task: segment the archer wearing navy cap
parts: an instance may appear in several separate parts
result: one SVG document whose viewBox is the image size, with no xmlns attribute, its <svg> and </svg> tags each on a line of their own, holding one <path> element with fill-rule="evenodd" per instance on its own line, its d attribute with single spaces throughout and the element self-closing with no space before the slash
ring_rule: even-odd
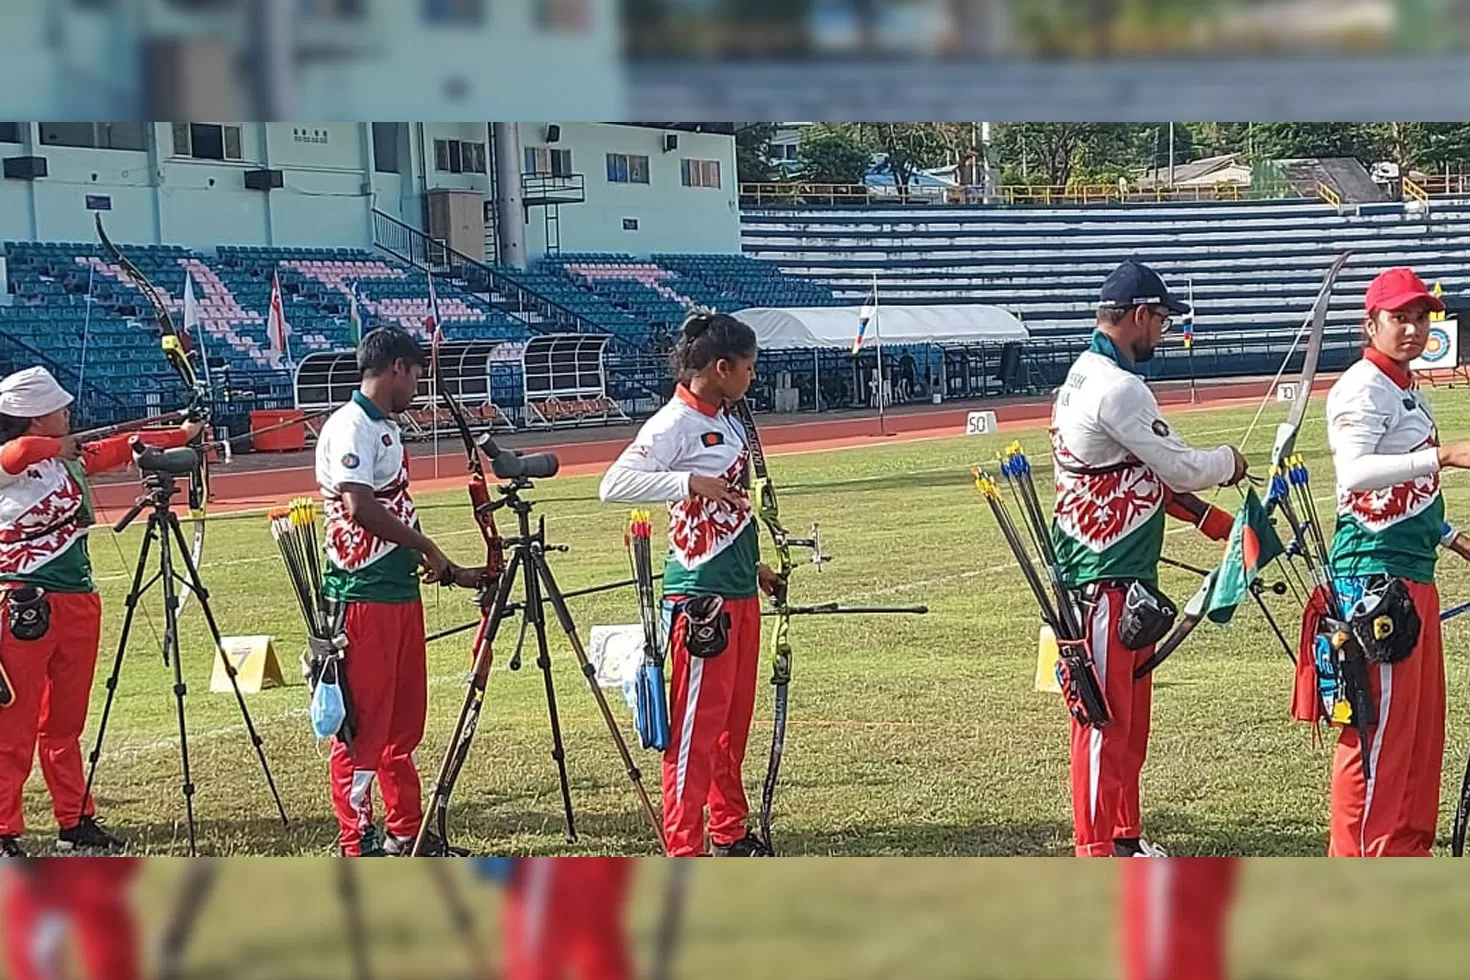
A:
<svg viewBox="0 0 1470 980">
<path fill-rule="evenodd" d="M 1163 335 L 1169 328 L 1172 316 L 1190 313 L 1191 307 L 1170 292 L 1163 278 L 1151 268 L 1131 258 L 1118 266 L 1102 284 L 1098 316 L 1099 326 L 1106 325 L 1121 335 L 1120 350 L 1133 365 L 1150 360 Z"/>
<path fill-rule="evenodd" d="M 1071 727 L 1071 769 L 1075 853 L 1080 856 L 1156 856 L 1164 851 L 1143 838 L 1140 781 L 1149 742 L 1152 675 L 1134 676 L 1172 625 L 1172 603 L 1157 590 L 1166 514 L 1187 521 L 1217 542 L 1229 538 L 1233 516 L 1193 496 L 1196 492 L 1243 479 L 1246 460 L 1230 445 L 1201 450 L 1189 446 L 1163 417 L 1157 401 L 1134 367 L 1152 356 L 1173 316 L 1189 311 L 1151 268 L 1128 260 L 1105 281 L 1090 347 L 1077 358 L 1056 397 L 1051 431 L 1057 493 L 1051 537 L 1064 583 L 1079 600 L 1085 650 L 1092 660 L 1063 661 L 1063 692 L 1074 712 Z M 1094 685 L 1102 690 L 1108 717 L 1095 717 L 1081 693 Z"/>
</svg>

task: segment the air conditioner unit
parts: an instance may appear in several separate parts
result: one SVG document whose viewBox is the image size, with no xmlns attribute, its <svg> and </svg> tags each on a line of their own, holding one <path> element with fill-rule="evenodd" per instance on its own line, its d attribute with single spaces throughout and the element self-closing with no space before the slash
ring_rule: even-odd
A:
<svg viewBox="0 0 1470 980">
<path fill-rule="evenodd" d="M 678 148 L 679 142 L 678 134 L 664 134 L 663 143 L 663 150 L 665 153 L 674 151 Z"/>
<path fill-rule="evenodd" d="M 48 167 L 47 158 L 38 156 L 23 156 L 4 159 L 3 172 L 5 178 L 13 179 L 32 180 L 48 176 Z"/>
<path fill-rule="evenodd" d="M 551 124 L 546 127 L 545 136 L 546 143 L 551 144 L 559 142 L 561 134 L 561 127 L 556 124 Z"/>
<path fill-rule="evenodd" d="M 244 172 L 244 184 L 247 189 L 263 191 L 267 192 L 273 189 L 279 189 L 283 187 L 283 171 L 276 169 L 258 169 Z"/>
</svg>

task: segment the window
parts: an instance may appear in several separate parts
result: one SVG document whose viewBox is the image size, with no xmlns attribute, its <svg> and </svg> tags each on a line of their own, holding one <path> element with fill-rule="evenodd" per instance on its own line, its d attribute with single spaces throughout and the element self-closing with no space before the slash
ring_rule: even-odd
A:
<svg viewBox="0 0 1470 980">
<path fill-rule="evenodd" d="M 484 0 L 424 0 L 422 9 L 424 20 L 433 25 L 479 25 L 483 23 L 485 12 Z"/>
<path fill-rule="evenodd" d="M 523 157 L 526 173 L 563 177 L 572 175 L 572 158 L 570 150 L 556 149 L 548 147 L 525 147 Z"/>
<path fill-rule="evenodd" d="M 173 123 L 174 154 L 181 156 L 191 156 L 198 159 L 229 160 L 243 160 L 241 126 L 235 125 L 185 123 Z"/>
<path fill-rule="evenodd" d="M 720 188 L 720 161 L 687 159 L 681 161 L 681 174 L 682 184 L 689 187 Z"/>
<path fill-rule="evenodd" d="M 40 142 L 45 145 L 141 151 L 146 149 L 145 134 L 147 124 L 139 122 L 115 123 L 82 123 L 42 122 L 40 126 Z"/>
<path fill-rule="evenodd" d="M 486 148 L 484 143 L 458 140 L 436 140 L 435 145 L 436 169 L 441 172 L 464 173 L 486 173 Z"/>
<path fill-rule="evenodd" d="M 375 172 L 383 173 L 402 173 L 399 157 L 399 139 L 404 123 L 372 123 L 373 152 Z"/>
<path fill-rule="evenodd" d="M 607 165 L 607 181 L 617 183 L 649 183 L 649 157 L 641 155 L 609 153 L 606 157 Z"/>
<path fill-rule="evenodd" d="M 12 122 L 0 123 L 0 142 L 13 143 L 18 143 L 22 142 L 22 132 L 20 123 Z"/>
</svg>

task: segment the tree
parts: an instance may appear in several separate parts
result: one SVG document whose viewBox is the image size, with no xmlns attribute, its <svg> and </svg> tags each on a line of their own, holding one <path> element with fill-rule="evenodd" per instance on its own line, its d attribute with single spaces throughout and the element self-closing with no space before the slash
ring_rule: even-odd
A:
<svg viewBox="0 0 1470 980">
<path fill-rule="evenodd" d="M 1366 164 L 1383 159 L 1388 149 L 1383 130 L 1380 126 L 1350 123 L 1271 123 L 1253 123 L 1253 138 L 1258 156 L 1270 159 L 1353 157 Z"/>
<path fill-rule="evenodd" d="M 770 123 L 756 123 L 737 130 L 735 137 L 735 147 L 738 181 L 742 183 L 762 183 L 771 181 L 773 169 L 770 162 L 770 142 L 775 132 L 776 126 Z"/>
<path fill-rule="evenodd" d="M 870 166 L 871 154 L 845 127 L 819 125 L 808 128 L 803 134 L 798 156 L 803 179 L 814 183 L 860 185 Z"/>
<path fill-rule="evenodd" d="M 1008 123 L 998 127 L 992 146 L 1004 166 L 1005 183 L 1065 187 L 1076 179 L 1113 180 L 1146 165 L 1149 160 L 1140 156 L 1147 144 L 1141 133 L 1155 128 L 1115 123 Z"/>
</svg>

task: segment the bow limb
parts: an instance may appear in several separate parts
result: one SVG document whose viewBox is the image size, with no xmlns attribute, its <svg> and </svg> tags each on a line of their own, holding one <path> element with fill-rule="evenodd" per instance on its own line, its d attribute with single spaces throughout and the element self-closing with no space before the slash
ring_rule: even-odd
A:
<svg viewBox="0 0 1470 980">
<path fill-rule="evenodd" d="M 195 373 L 182 337 L 177 328 L 169 308 L 155 285 L 107 236 L 100 213 L 95 216 L 96 231 L 103 248 L 128 279 L 144 296 L 152 307 L 162 349 L 167 361 L 178 377 L 187 400 L 189 414 L 207 423 L 209 417 L 208 392 Z M 209 465 L 201 434 L 195 441 L 199 465 L 191 475 L 188 493 L 188 510 L 193 529 L 191 557 L 196 569 L 201 564 L 206 534 L 209 487 Z M 183 608 L 193 589 L 185 589 L 179 597 L 179 609 Z"/>
<path fill-rule="evenodd" d="M 472 507 L 472 512 L 486 548 L 485 577 L 491 581 L 497 579 L 504 569 L 505 562 L 502 541 L 495 526 L 487 479 L 484 470 L 481 451 L 474 438 L 467 416 L 457 398 L 446 389 L 441 379 L 437 345 L 431 351 L 431 371 L 439 382 L 436 386 L 438 396 L 443 399 L 464 446 L 469 480 L 466 488 Z"/>
</svg>

